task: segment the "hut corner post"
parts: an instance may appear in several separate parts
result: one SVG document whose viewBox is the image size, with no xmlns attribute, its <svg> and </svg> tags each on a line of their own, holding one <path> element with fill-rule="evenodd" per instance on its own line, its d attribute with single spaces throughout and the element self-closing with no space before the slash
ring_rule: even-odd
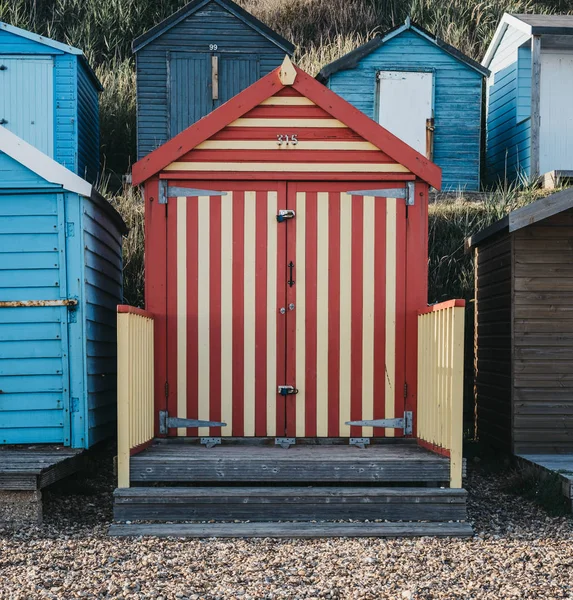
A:
<svg viewBox="0 0 573 600">
<path fill-rule="evenodd" d="M 464 338 L 465 304 L 464 300 L 452 300 L 428 307 L 418 313 L 418 395 L 417 404 L 418 440 L 421 445 L 450 458 L 450 488 L 462 488 L 463 402 Z"/>
<path fill-rule="evenodd" d="M 118 414 L 118 453 L 117 464 L 119 488 L 130 488 L 130 456 L 145 448 L 154 437 L 154 320 L 152 315 L 144 310 L 120 304 L 117 311 L 118 359 L 118 396 L 117 400 Z"/>
</svg>

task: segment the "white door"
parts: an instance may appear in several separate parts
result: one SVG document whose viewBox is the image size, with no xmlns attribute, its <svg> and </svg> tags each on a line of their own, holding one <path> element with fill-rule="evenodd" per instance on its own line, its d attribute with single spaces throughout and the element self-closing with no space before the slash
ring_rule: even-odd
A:
<svg viewBox="0 0 573 600">
<path fill-rule="evenodd" d="M 53 158 L 54 154 L 54 93 L 53 89 L 54 71 L 53 60 L 49 58 L 43 58 L 20 56 L 0 56 L 0 123 L 12 132 L 43 152 Z"/>
<path fill-rule="evenodd" d="M 555 170 L 573 170 L 573 51 L 543 49 L 541 59 L 541 86 L 540 109 L 541 118 L 540 133 L 540 175 Z"/>
<path fill-rule="evenodd" d="M 378 121 L 382 126 L 401 139 L 420 153 L 426 156 L 426 123 L 433 115 L 433 74 L 428 72 L 379 71 L 379 108 Z"/>
</svg>

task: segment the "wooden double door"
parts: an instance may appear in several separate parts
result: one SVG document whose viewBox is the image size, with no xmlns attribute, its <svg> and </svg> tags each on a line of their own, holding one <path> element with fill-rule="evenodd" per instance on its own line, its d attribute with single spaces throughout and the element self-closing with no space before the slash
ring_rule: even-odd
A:
<svg viewBox="0 0 573 600">
<path fill-rule="evenodd" d="M 221 182 L 221 188 L 213 191 L 213 182 L 195 182 L 186 195 L 168 198 L 167 214 L 167 408 L 170 416 L 225 422 L 225 427 L 170 429 L 172 435 L 311 437 L 335 437 L 401 435 L 401 430 L 348 426 L 347 421 L 403 417 L 404 407 L 406 223 L 404 200 L 383 197 L 380 187 L 397 188 L 401 184 L 298 182 Z M 182 182 L 174 182 L 171 189 L 181 189 Z M 349 192 L 372 190 L 372 195 Z"/>
</svg>

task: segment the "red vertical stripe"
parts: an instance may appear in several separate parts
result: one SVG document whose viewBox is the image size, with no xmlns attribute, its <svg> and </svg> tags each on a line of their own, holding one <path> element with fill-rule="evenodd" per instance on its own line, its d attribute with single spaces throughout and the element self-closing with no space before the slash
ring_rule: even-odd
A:
<svg viewBox="0 0 573 600">
<path fill-rule="evenodd" d="M 268 209 L 267 193 L 259 190 L 256 194 L 256 240 L 255 303 L 256 319 L 255 342 L 255 436 L 266 436 L 267 406 L 267 374 L 266 370 L 267 352 L 267 244 Z"/>
<path fill-rule="evenodd" d="M 329 389 L 328 400 L 329 404 L 328 415 L 328 437 L 339 437 L 340 391 L 339 375 L 340 367 L 340 274 L 339 266 L 340 262 L 340 192 L 329 192 L 329 250 L 328 254 L 329 268 L 329 292 L 328 321 L 329 325 L 328 364 L 328 373 Z M 350 285 L 350 282 L 344 282 L 344 285 Z"/>
<path fill-rule="evenodd" d="M 375 279 L 374 286 L 374 376 L 374 419 L 381 419 L 385 417 L 385 384 L 386 380 L 385 365 L 385 339 L 386 317 L 385 313 L 386 307 L 385 297 L 386 291 L 386 215 L 387 199 L 376 197 L 375 202 L 375 237 L 374 260 Z M 384 428 L 374 428 L 373 435 L 379 437 L 385 435 Z"/>
<path fill-rule="evenodd" d="M 172 416 L 177 416 L 177 292 L 177 199 L 169 199 L 167 207 L 168 220 L 167 231 L 167 263 L 169 267 L 167 271 L 167 371 L 168 393 L 168 413 Z M 171 429 L 168 433 L 176 436 L 176 430 Z"/>
<path fill-rule="evenodd" d="M 221 421 L 221 311 L 222 307 L 221 300 L 221 218 L 222 200 L 220 196 L 211 196 L 210 201 L 210 262 L 209 269 L 210 273 L 209 292 L 210 309 L 209 350 L 210 383 L 209 416 L 210 420 Z M 221 427 L 210 428 L 210 436 L 221 436 Z"/>
<path fill-rule="evenodd" d="M 395 417 L 403 417 L 404 407 L 405 361 L 406 308 L 405 288 L 406 268 L 405 260 L 406 252 L 406 210 L 405 203 L 397 200 L 396 221 L 396 330 L 395 342 L 396 346 L 395 375 L 396 388 L 395 393 Z M 403 429 L 395 429 L 395 437 L 404 437 Z"/>
<path fill-rule="evenodd" d="M 167 286 L 167 222 L 166 205 L 158 203 L 158 179 L 153 179 L 146 184 L 145 191 L 145 264 L 146 269 L 145 286 L 145 308 L 154 314 L 154 381 L 155 431 L 158 435 L 158 411 L 167 409 L 167 399 L 165 391 L 165 384 L 167 380 Z"/>
<path fill-rule="evenodd" d="M 351 300 L 351 386 L 350 415 L 352 420 L 362 420 L 362 373 L 363 351 L 363 228 L 363 216 L 364 206 L 363 197 L 352 196 L 352 225 Z M 352 426 L 350 435 L 354 437 L 361 436 L 362 428 Z"/>
<path fill-rule="evenodd" d="M 417 351 L 418 311 L 427 306 L 428 298 L 428 223 L 427 202 L 428 186 L 423 183 L 417 183 L 415 189 L 415 196 L 416 200 L 414 206 L 408 207 L 408 218 L 406 222 L 407 234 L 406 263 L 408 265 L 406 287 L 406 357 L 418 356 Z M 405 410 L 413 411 L 413 435 L 416 436 L 417 428 L 416 402 L 417 396 L 417 366 L 415 361 L 409 359 L 406 363 L 406 380 L 408 384 L 408 393 L 405 403 Z"/>
<path fill-rule="evenodd" d="M 293 286 L 287 283 L 286 296 L 286 384 L 297 388 L 297 376 L 302 375 L 296 373 L 296 322 L 297 318 L 296 303 L 297 260 L 296 251 L 296 217 L 283 224 L 286 228 L 287 245 L 287 277 L 289 281 L 292 273 Z M 292 395 L 285 398 L 286 406 L 286 436 L 291 437 L 296 436 L 296 414 L 297 406 L 296 402 L 297 396 Z M 287 184 L 287 208 L 297 211 L 296 200 L 297 184 Z M 291 262 L 295 265 L 291 270 L 288 266 Z M 289 309 L 292 304 L 294 310 Z"/>
<path fill-rule="evenodd" d="M 244 191 L 238 191 L 233 196 L 233 286 L 232 348 L 233 356 L 233 371 L 232 375 L 233 389 L 233 405 L 232 434 L 239 437 L 244 435 Z"/>
<path fill-rule="evenodd" d="M 276 353 L 277 367 L 277 385 L 284 385 L 286 381 L 286 315 L 279 312 L 280 308 L 286 308 L 286 292 L 288 273 L 286 255 L 286 222 L 276 224 L 277 230 L 277 335 L 276 339 L 277 345 Z M 286 408 L 285 397 L 277 394 L 276 419 L 276 435 L 280 437 L 284 436 L 286 431 Z M 286 184 L 282 184 L 279 188 L 278 197 L 278 210 L 286 207 Z"/>
<path fill-rule="evenodd" d="M 316 371 L 317 367 L 317 192 L 308 192 L 306 196 L 306 236 L 305 249 L 306 253 L 305 266 L 306 277 L 305 284 L 305 314 L 306 318 L 305 333 L 305 365 L 306 369 L 305 380 L 305 437 L 313 437 L 317 436 L 317 391 L 316 387 L 317 377 Z"/>
<path fill-rule="evenodd" d="M 199 262 L 198 253 L 198 197 L 190 197 L 186 199 L 187 221 L 186 227 L 187 257 L 187 380 L 187 418 L 198 418 L 198 363 L 199 359 L 198 336 L 198 266 Z M 198 436 L 198 428 L 189 428 L 187 432 L 188 436 Z"/>
</svg>

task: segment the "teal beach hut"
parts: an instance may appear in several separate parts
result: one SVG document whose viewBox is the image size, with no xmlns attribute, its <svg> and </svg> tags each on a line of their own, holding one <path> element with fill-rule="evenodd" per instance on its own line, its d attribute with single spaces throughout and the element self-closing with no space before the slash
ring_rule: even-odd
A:
<svg viewBox="0 0 573 600">
<path fill-rule="evenodd" d="M 122 301 L 122 235 L 127 231 L 120 215 L 89 183 L 4 127 L 0 127 L 0 444 L 56 444 L 86 449 L 114 432 L 116 418 L 116 305 Z"/>
</svg>

